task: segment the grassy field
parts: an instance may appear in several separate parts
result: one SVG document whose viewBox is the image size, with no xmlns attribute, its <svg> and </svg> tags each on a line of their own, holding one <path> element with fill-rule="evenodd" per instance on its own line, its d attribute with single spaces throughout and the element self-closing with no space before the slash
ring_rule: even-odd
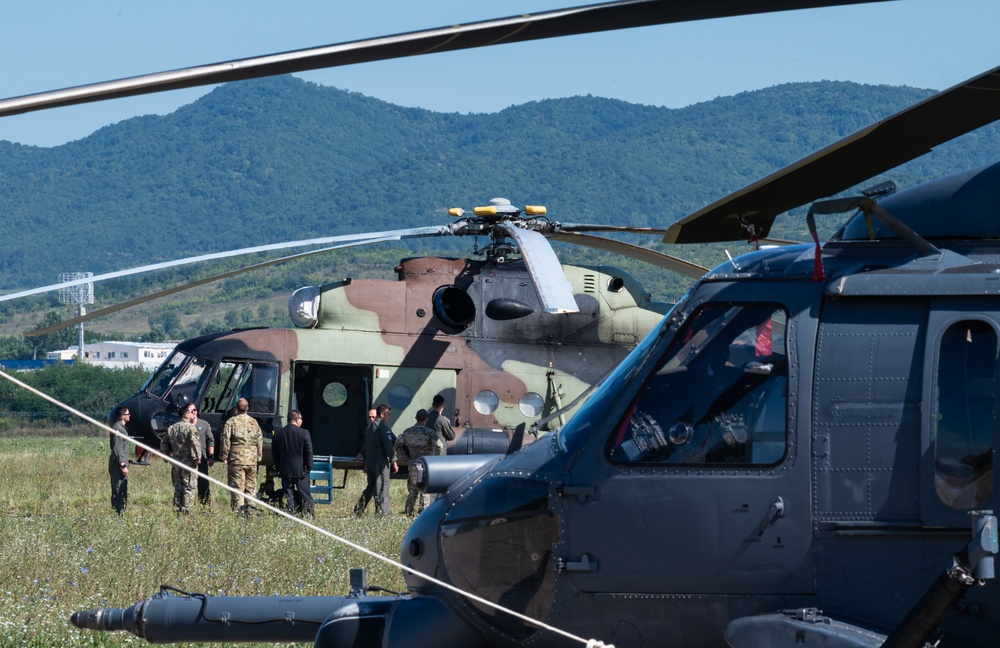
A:
<svg viewBox="0 0 1000 648">
<path fill-rule="evenodd" d="M 228 493 L 215 489 L 211 506 L 179 519 L 170 506 L 172 491 L 169 467 L 161 461 L 131 469 L 128 511 L 119 519 L 109 506 L 108 439 L 104 436 L 60 436 L 0 437 L 0 598 L 0 646 L 136 646 L 149 644 L 128 634 L 84 631 L 71 627 L 68 618 L 73 611 L 108 606 L 124 608 L 155 593 L 161 584 L 212 595 L 339 595 L 348 593 L 348 568 L 366 567 L 369 584 L 402 591 L 405 587 L 398 570 L 273 514 L 244 518 L 230 514 Z M 359 519 L 349 513 L 365 483 L 362 475 L 353 473 L 344 491 L 335 491 L 332 505 L 317 504 L 315 524 L 395 560 L 409 521 L 402 513 L 406 482 L 393 479 L 391 494 L 393 515 L 381 520 L 370 513 Z M 224 480 L 223 466 L 215 465 L 211 475 Z"/>
</svg>

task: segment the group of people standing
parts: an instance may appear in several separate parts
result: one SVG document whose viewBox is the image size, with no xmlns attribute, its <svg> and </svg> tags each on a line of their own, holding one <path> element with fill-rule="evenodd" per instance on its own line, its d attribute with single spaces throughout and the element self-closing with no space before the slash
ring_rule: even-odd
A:
<svg viewBox="0 0 1000 648">
<path fill-rule="evenodd" d="M 215 436 L 208 422 L 198 417 L 197 407 L 190 403 L 183 405 L 179 412 L 180 419 L 167 429 L 161 440 L 160 451 L 181 464 L 198 472 L 192 472 L 173 463 L 171 470 L 173 489 L 173 505 L 178 512 L 187 513 L 194 509 L 195 497 L 203 506 L 210 503 L 210 482 L 198 474 L 208 476 L 209 469 L 214 462 L 213 455 L 226 466 L 227 483 L 240 492 L 231 493 L 231 507 L 234 512 L 247 512 L 250 507 L 244 495 L 255 495 L 257 482 L 257 468 L 262 457 L 263 434 L 259 425 L 248 413 L 249 406 L 246 399 L 241 398 L 237 402 L 234 415 L 227 420 L 219 436 L 219 453 L 215 453 Z M 110 434 L 111 450 L 109 461 L 112 506 L 119 515 L 123 513 L 127 503 L 128 483 L 128 446 L 126 425 L 130 418 L 128 407 L 119 407 L 115 412 L 114 428 L 119 434 Z M 312 457 L 310 445 L 308 460 L 311 466 Z"/>
<path fill-rule="evenodd" d="M 391 413 L 390 405 L 382 404 L 369 412 L 369 425 L 363 430 L 362 447 L 357 459 L 363 460 L 367 484 L 354 509 L 356 515 L 362 515 L 370 502 L 374 497 L 378 515 L 389 515 L 389 504 L 388 491 L 391 474 L 398 472 L 398 457 L 402 457 L 409 464 L 408 475 L 408 495 L 404 509 L 406 514 L 411 517 L 423 510 L 433 498 L 419 489 L 418 484 L 420 477 L 416 459 L 429 455 L 445 455 L 447 450 L 446 442 L 454 440 L 455 434 L 450 421 L 443 413 L 445 399 L 439 394 L 433 398 L 430 412 L 421 408 L 415 415 L 416 422 L 396 438 L 388 424 Z"/>
<path fill-rule="evenodd" d="M 193 472 L 172 464 L 171 473 L 174 490 L 173 505 L 181 513 L 190 512 L 194 506 L 196 494 L 202 505 L 210 504 L 209 482 L 197 474 L 207 475 L 215 449 L 215 438 L 209 424 L 198 416 L 196 405 L 189 403 L 180 409 L 180 420 L 169 427 L 161 440 L 160 451 L 180 463 L 198 472 Z M 249 509 L 243 495 L 255 495 L 258 462 L 262 459 L 263 435 L 258 422 L 248 415 L 248 402 L 242 398 L 237 401 L 235 415 L 227 420 L 220 435 L 218 460 L 227 466 L 227 483 L 232 487 L 238 489 L 240 493 L 231 493 L 231 505 L 234 512 L 245 512 Z"/>
<path fill-rule="evenodd" d="M 388 487 L 391 474 L 398 472 L 397 454 L 410 464 L 405 512 L 409 516 L 420 513 L 433 499 L 416 487 L 420 477 L 415 460 L 428 455 L 444 455 L 455 433 L 447 416 L 443 415 L 444 397 L 435 395 L 430 412 L 422 409 L 417 412 L 415 425 L 406 429 L 397 439 L 388 424 L 391 414 L 390 405 L 382 404 L 368 413 L 369 422 L 362 434 L 362 447 L 357 458 L 364 462 L 367 485 L 353 511 L 360 516 L 374 497 L 379 515 L 389 515 Z M 209 481 L 198 474 L 207 476 L 214 459 L 216 438 L 208 422 L 199 418 L 196 406 L 188 402 L 179 411 L 180 420 L 169 427 L 161 439 L 160 452 L 197 472 L 172 464 L 173 505 L 179 513 L 188 513 L 194 508 L 195 496 L 202 505 L 210 504 Z M 233 512 L 246 513 L 252 509 L 245 495 L 255 495 L 258 466 L 262 458 L 263 434 L 258 422 L 248 414 L 248 401 L 242 398 L 237 401 L 234 415 L 227 420 L 219 437 L 217 459 L 226 465 L 227 483 L 237 491 L 230 494 Z M 282 480 L 282 493 L 287 511 L 312 517 L 315 512 L 310 489 L 310 476 L 313 466 L 313 447 L 310 433 L 301 427 L 303 420 L 300 411 L 289 410 L 286 426 L 275 432 L 271 446 L 274 463 Z M 115 412 L 114 432 L 110 436 L 109 469 L 112 507 L 121 516 L 127 504 L 129 464 L 126 426 L 131 415 L 127 407 L 118 407 Z"/>
</svg>

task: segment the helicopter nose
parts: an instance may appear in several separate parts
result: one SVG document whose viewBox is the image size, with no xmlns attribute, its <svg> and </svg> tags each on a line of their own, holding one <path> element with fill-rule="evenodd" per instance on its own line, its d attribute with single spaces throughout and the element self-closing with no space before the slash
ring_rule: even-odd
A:
<svg viewBox="0 0 1000 648">
<path fill-rule="evenodd" d="M 546 618 L 552 606 L 555 587 L 555 570 L 553 564 L 553 548 L 559 539 L 559 519 L 553 512 L 549 503 L 551 485 L 545 481 L 502 474 L 488 473 L 459 495 L 434 502 L 414 523 L 404 539 L 403 561 L 424 573 L 433 574 L 463 590 L 537 619 Z M 510 634 L 523 636 L 531 631 L 515 618 L 498 614 L 494 609 L 475 602 L 467 603 L 462 603 L 494 624 L 504 625 Z M 426 591 L 427 582 L 411 575 L 407 580 L 411 588 Z"/>
</svg>

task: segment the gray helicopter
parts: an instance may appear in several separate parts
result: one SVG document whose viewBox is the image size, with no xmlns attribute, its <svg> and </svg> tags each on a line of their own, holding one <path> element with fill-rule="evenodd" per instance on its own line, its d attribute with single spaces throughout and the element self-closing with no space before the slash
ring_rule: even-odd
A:
<svg viewBox="0 0 1000 648">
<path fill-rule="evenodd" d="M 991 582 L 998 549 L 994 460 L 1000 388 L 1000 248 L 1000 163 L 901 191 L 886 183 L 853 197 L 813 203 L 806 219 L 817 243 L 763 249 L 732 259 L 707 273 L 557 432 L 521 448 L 516 434 L 506 454 L 425 459 L 424 487 L 441 495 L 411 526 L 401 549 L 409 593 L 370 597 L 362 570 L 352 572 L 352 591 L 341 597 L 218 597 L 165 590 L 126 609 L 106 608 L 75 613 L 70 621 L 80 628 L 129 631 L 154 643 L 193 641 L 312 641 L 318 646 L 566 646 L 593 636 L 617 646 L 847 647 L 995 646 L 1000 632 L 1000 590 Z M 1000 118 L 999 67 L 920 103 L 700 210 L 669 227 L 665 239 L 676 243 L 763 239 L 779 213 L 847 189 L 957 136 Z M 483 27 L 498 30 L 469 45 L 445 29 L 407 35 L 406 42 L 432 37 L 449 48 L 485 44 L 547 24 L 541 37 L 785 7 L 782 2 L 702 2 L 698 8 L 639 0 L 495 21 Z M 408 55 L 392 38 L 340 49 L 343 63 Z M 845 212 L 850 216 L 827 244 L 817 242 L 815 218 Z M 37 104 L 73 103 L 88 92 L 72 90 Z M 121 86 L 97 91 L 122 96 Z"/>
</svg>

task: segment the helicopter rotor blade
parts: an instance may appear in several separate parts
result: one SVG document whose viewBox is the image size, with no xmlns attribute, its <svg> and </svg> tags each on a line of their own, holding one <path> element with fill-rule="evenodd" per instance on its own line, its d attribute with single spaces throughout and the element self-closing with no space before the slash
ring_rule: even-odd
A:
<svg viewBox="0 0 1000 648">
<path fill-rule="evenodd" d="M 25 337 L 36 337 L 74 326 L 84 322 L 117 312 L 132 307 L 196 287 L 273 265 L 341 249 L 390 241 L 401 240 L 401 236 L 395 235 L 362 240 L 305 252 L 259 263 L 194 281 L 89 312 L 84 315 L 25 333 Z"/>
<path fill-rule="evenodd" d="M 745 240 L 754 235 L 759 238 L 765 237 L 778 214 L 820 198 L 833 195 L 928 152 L 934 147 L 1000 118 L 1000 66 L 939 93 L 826 147 L 675 222 L 664 237 L 665 243 L 694 243 Z"/>
<path fill-rule="evenodd" d="M 574 313 L 579 312 L 571 285 L 566 278 L 559 261 L 547 240 L 542 234 L 507 223 L 500 223 L 496 226 L 500 228 L 517 244 L 529 274 L 539 296 L 544 312 L 552 314 Z"/>
<path fill-rule="evenodd" d="M 87 283 L 127 276 L 185 265 L 242 255 L 305 246 L 357 241 L 362 243 L 375 239 L 383 239 L 390 240 L 452 235 L 452 230 L 447 226 L 432 226 L 426 227 L 357 234 L 340 235 L 251 247 L 185 258 L 96 275 L 92 277 L 73 280 L 1 295 L 0 302 L 6 301 Z"/>
<path fill-rule="evenodd" d="M 637 227 L 629 226 L 574 223 L 556 223 L 555 232 L 594 232 L 627 233 L 657 235 L 662 235 L 668 232 L 666 228 Z"/>
<path fill-rule="evenodd" d="M 886 1 L 881 0 L 774 0 L 620 0 L 609 2 L 405 33 L 143 75 L 0 100 L 0 117 L 51 108 L 254 78 L 434 53 L 637 27 L 788 10 Z"/>
<path fill-rule="evenodd" d="M 699 280 L 709 269 L 676 257 L 638 246 L 611 239 L 573 232 L 561 232 L 546 237 L 553 240 L 582 245 L 630 257 L 649 264 L 669 270 L 686 277 Z"/>
</svg>

